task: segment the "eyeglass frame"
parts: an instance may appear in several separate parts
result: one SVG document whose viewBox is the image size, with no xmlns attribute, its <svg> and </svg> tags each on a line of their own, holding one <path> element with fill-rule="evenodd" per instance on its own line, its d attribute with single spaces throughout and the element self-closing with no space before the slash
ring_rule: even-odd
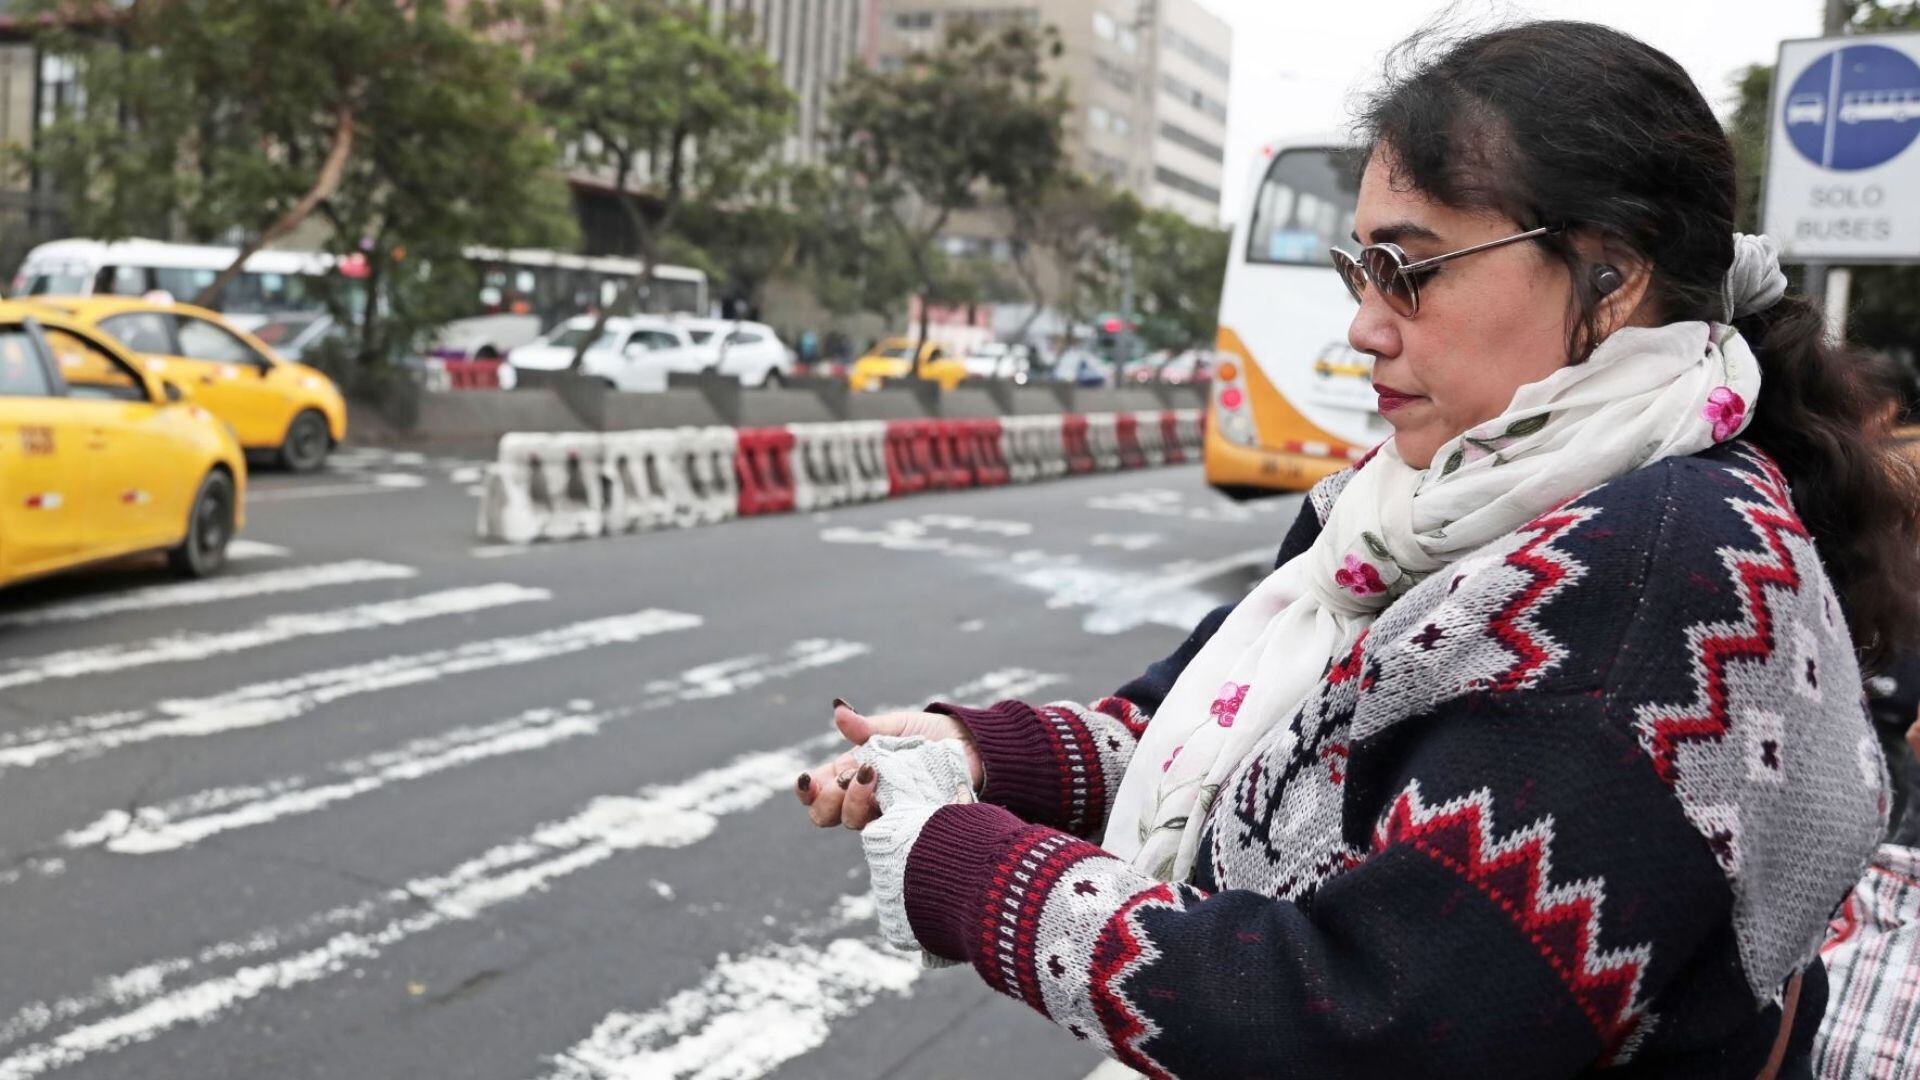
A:
<svg viewBox="0 0 1920 1080">
<path fill-rule="evenodd" d="M 1411 309 L 1402 316 L 1411 319 L 1418 314 L 1420 306 L 1417 276 L 1443 263 L 1477 253 L 1559 232 L 1563 226 L 1552 224 L 1411 263 L 1405 251 L 1398 244 L 1384 243 L 1363 245 L 1357 258 L 1336 246 L 1328 249 L 1334 265 L 1349 293 L 1357 304 L 1365 302 L 1342 265 L 1342 260 L 1359 270 L 1366 282 L 1377 292 L 1384 292 L 1364 258 L 1369 250 L 1378 250 L 1387 254 L 1395 264 L 1395 272 L 1405 283 Z"/>
</svg>

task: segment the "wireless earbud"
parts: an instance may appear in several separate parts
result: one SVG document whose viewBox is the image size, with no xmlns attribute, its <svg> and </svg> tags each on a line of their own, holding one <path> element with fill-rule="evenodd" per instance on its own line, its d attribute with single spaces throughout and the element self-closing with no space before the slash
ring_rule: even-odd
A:
<svg viewBox="0 0 1920 1080">
<path fill-rule="evenodd" d="M 1604 297 L 1619 289 L 1624 283 L 1623 277 L 1618 269 L 1610 265 L 1601 264 L 1594 267 L 1591 273 L 1591 282 L 1597 295 Z"/>
</svg>

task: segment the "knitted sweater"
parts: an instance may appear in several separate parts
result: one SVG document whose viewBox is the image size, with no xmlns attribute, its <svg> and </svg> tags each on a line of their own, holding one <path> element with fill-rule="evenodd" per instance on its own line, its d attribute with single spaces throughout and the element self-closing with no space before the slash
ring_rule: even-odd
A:
<svg viewBox="0 0 1920 1080">
<path fill-rule="evenodd" d="M 970 728 L 985 764 L 984 802 L 940 808 L 914 843 L 908 862 L 905 905 L 916 937 L 935 955 L 970 962 L 988 983 L 1150 1077 L 1558 1076 L 1609 1066 L 1612 1076 L 1752 1078 L 1762 1067 L 1780 1026 L 1782 984 L 1813 960 L 1830 916 L 1864 868 L 1885 821 L 1885 770 L 1861 700 L 1860 674 L 1836 598 L 1777 468 L 1757 450 L 1739 444 L 1642 468 L 1571 501 L 1427 580 L 1390 606 L 1294 715 L 1244 761 L 1213 802 L 1192 880 L 1162 884 L 1095 846 L 1138 737 L 1176 677 L 1231 609 L 1212 612 L 1172 656 L 1097 704 L 933 705 Z M 1809 1041 L 1826 1002 L 1823 970 L 1810 964 L 1784 1076 L 1806 1075 Z M 1311 544 L 1349 472 L 1319 486 L 1279 552 L 1282 563 Z"/>
</svg>

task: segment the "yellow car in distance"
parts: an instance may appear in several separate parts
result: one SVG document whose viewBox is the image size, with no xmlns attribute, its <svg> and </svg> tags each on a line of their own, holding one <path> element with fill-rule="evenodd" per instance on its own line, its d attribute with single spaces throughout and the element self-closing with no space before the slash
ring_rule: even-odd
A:
<svg viewBox="0 0 1920 1080">
<path fill-rule="evenodd" d="M 943 347 L 930 340 L 919 345 L 919 364 L 914 363 L 915 339 L 902 337 L 881 340 L 855 361 L 849 376 L 849 388 L 855 392 L 879 389 L 883 380 L 916 377 L 937 382 L 945 390 L 952 390 L 968 375 L 962 360 L 947 353 Z"/>
<path fill-rule="evenodd" d="M 270 452 L 291 472 L 319 469 L 334 446 L 346 436 L 347 411 L 344 399 L 332 381 L 319 370 L 279 358 L 268 345 L 207 309 L 175 302 L 109 295 L 84 297 L 34 297 L 31 302 L 57 310 L 84 325 L 94 327 L 120 340 L 151 373 L 179 386 L 188 397 L 227 423 L 245 450 Z"/>
<path fill-rule="evenodd" d="M 147 551 L 165 551 L 176 572 L 201 577 L 222 567 L 228 543 L 243 523 L 244 453 L 225 424 L 146 369 L 113 338 L 29 304 L 0 301 L 0 586 L 90 563 Z"/>
</svg>

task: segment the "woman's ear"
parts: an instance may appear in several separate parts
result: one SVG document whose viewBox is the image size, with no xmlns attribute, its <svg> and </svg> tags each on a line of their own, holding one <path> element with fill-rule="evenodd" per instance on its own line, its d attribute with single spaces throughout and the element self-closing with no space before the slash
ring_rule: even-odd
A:
<svg viewBox="0 0 1920 1080">
<path fill-rule="evenodd" d="M 1574 238 L 1574 244 L 1585 267 L 1584 278 L 1576 275 L 1576 287 L 1584 290 L 1597 301 L 1596 318 L 1596 340 L 1603 340 L 1621 327 L 1658 325 L 1657 313 L 1648 310 L 1652 271 L 1651 264 L 1631 248 L 1610 238 L 1589 234 Z"/>
</svg>

